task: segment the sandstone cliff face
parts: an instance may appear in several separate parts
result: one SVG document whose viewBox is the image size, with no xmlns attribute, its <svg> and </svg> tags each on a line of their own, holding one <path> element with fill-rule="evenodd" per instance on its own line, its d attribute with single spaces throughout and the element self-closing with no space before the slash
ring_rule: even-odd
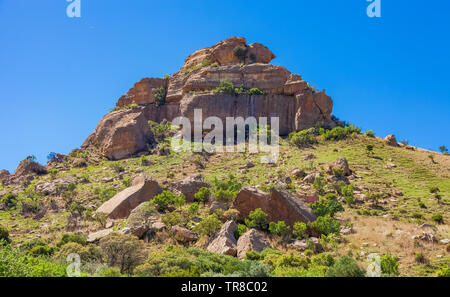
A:
<svg viewBox="0 0 450 297">
<path fill-rule="evenodd" d="M 168 79 L 154 78 L 145 78 L 137 83 L 130 91 L 118 100 L 117 106 L 123 108 L 136 103 L 138 108 L 116 111 L 109 114 L 99 123 L 96 130 L 84 143 L 83 148 L 98 147 L 103 155 L 111 159 L 122 159 L 146 150 L 154 141 L 151 133 L 146 126 L 147 121 L 160 122 L 165 119 L 170 121 L 179 116 L 184 116 L 193 121 L 194 109 L 202 109 L 204 117 L 215 116 L 225 120 L 226 117 L 280 117 L 280 134 L 285 135 L 293 131 L 305 129 L 317 125 L 334 127 L 335 125 L 331 118 L 333 103 L 330 97 L 323 92 L 316 92 L 298 74 L 292 74 L 282 66 L 267 64 L 276 57 L 267 47 L 258 43 L 247 45 L 244 38 L 232 37 L 209 48 L 198 50 L 187 58 L 183 67 Z M 237 87 L 248 89 L 256 88 L 265 93 L 260 95 L 212 93 L 223 80 L 229 80 Z M 156 91 L 164 87 L 166 96 L 164 105 L 158 107 L 154 104 Z M 235 54 L 236 46 L 245 51 L 240 56 Z"/>
</svg>

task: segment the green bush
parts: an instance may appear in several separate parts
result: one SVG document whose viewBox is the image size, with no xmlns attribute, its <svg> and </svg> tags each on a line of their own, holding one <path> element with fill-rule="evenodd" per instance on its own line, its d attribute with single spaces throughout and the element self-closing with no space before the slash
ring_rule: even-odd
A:
<svg viewBox="0 0 450 297">
<path fill-rule="evenodd" d="M 261 257 L 260 253 L 259 253 L 255 251 L 250 250 L 249 252 L 248 250 L 245 256 L 245 259 L 250 260 L 257 261 L 261 259 Z"/>
<path fill-rule="evenodd" d="M 199 202 L 204 204 L 205 205 L 209 200 L 211 196 L 211 191 L 210 189 L 206 187 L 201 187 L 198 192 L 194 195 L 195 200 Z"/>
<path fill-rule="evenodd" d="M 372 137 L 375 137 L 375 134 L 373 130 L 369 130 L 367 131 L 366 132 L 366 136 L 374 138 Z"/>
<path fill-rule="evenodd" d="M 40 257 L 36 258 L 26 255 L 8 245 L 4 247 L 0 248 L 0 277 L 62 277 L 66 276 L 66 268 L 63 266 L 54 264 L 45 259 Z"/>
<path fill-rule="evenodd" d="M 344 256 L 340 258 L 328 269 L 326 275 L 329 277 L 362 277 L 364 276 L 364 272 L 360 269 L 356 261 L 352 258 L 348 256 Z"/>
<path fill-rule="evenodd" d="M 354 186 L 351 184 L 343 186 L 342 185 L 341 192 L 343 196 L 344 196 L 345 200 L 348 205 L 352 205 L 354 202 L 355 201 L 354 196 Z"/>
<path fill-rule="evenodd" d="M 278 223 L 272 222 L 269 223 L 269 230 L 272 235 L 279 236 L 283 238 L 285 238 L 288 233 L 289 233 L 290 229 L 290 227 L 286 225 L 287 224 L 283 221 L 279 221 Z"/>
<path fill-rule="evenodd" d="M 161 123 L 154 122 L 152 121 L 148 121 L 148 123 L 155 139 L 158 143 L 165 141 L 169 136 L 169 133 L 172 129 L 172 123 L 164 119 Z"/>
<path fill-rule="evenodd" d="M 252 88 L 248 90 L 245 92 L 249 95 L 263 95 L 267 94 L 263 91 L 257 88 Z"/>
<path fill-rule="evenodd" d="M 431 220 L 439 224 L 443 224 L 444 223 L 443 216 L 442 214 L 434 214 L 431 219 L 433 219 Z"/>
<path fill-rule="evenodd" d="M 321 266 L 332 267 L 335 262 L 335 260 L 331 254 L 327 253 L 321 253 L 311 258 L 311 264 L 314 266 Z"/>
<path fill-rule="evenodd" d="M 236 46 L 233 51 L 235 57 L 236 57 L 242 62 L 244 61 L 247 53 L 247 48 L 244 46 Z"/>
<path fill-rule="evenodd" d="M 314 228 L 320 233 L 326 235 L 328 235 L 334 233 L 338 234 L 340 230 L 340 222 L 333 218 L 328 215 L 325 216 L 319 216 L 315 222 L 313 224 Z"/>
<path fill-rule="evenodd" d="M 307 226 L 305 223 L 301 222 L 296 222 L 293 227 L 293 235 L 298 239 L 303 239 L 307 238 Z"/>
<path fill-rule="evenodd" d="M 25 242 L 21 245 L 20 244 L 19 250 L 22 252 L 27 252 L 37 246 L 46 246 L 47 244 L 45 241 L 40 238 L 33 238 L 35 239 L 31 239 Z"/>
<path fill-rule="evenodd" d="M 450 277 L 450 266 L 442 266 L 444 267 L 440 267 L 438 272 L 437 275 L 439 277 Z"/>
<path fill-rule="evenodd" d="M 187 202 L 186 201 L 183 194 L 179 196 L 178 196 L 167 190 L 165 190 L 160 194 L 154 197 L 151 201 L 152 204 L 157 205 L 160 211 L 165 211 L 171 206 L 173 206 L 178 207 L 183 205 Z"/>
<path fill-rule="evenodd" d="M 84 246 L 87 244 L 85 235 L 77 234 L 64 234 L 60 240 L 57 244 L 57 247 L 60 247 L 70 242 L 74 242 Z"/>
<path fill-rule="evenodd" d="M 16 207 L 17 205 L 17 196 L 11 193 L 8 193 L 2 197 L 0 201 L 0 203 L 4 205 L 7 209 L 11 209 Z"/>
<path fill-rule="evenodd" d="M 387 255 L 383 255 L 380 259 L 381 263 L 381 271 L 384 276 L 392 277 L 393 276 L 398 276 L 399 274 L 398 268 L 399 264 L 399 258 L 391 255 L 389 254 L 385 254 Z"/>
<path fill-rule="evenodd" d="M 1 225 L 0 226 L 0 246 L 2 242 L 8 244 L 11 242 L 10 238 L 9 237 L 9 233 L 7 228 Z"/>
<path fill-rule="evenodd" d="M 344 127 L 338 126 L 330 130 L 322 129 L 320 130 L 320 134 L 323 135 L 324 139 L 327 140 L 333 140 L 335 141 L 342 140 L 354 133 L 356 134 L 360 134 L 362 130 L 352 125 L 348 125 L 350 126 Z"/>
<path fill-rule="evenodd" d="M 246 225 L 250 228 L 255 228 L 263 231 L 267 230 L 268 226 L 267 215 L 265 212 L 263 212 L 261 208 L 258 208 L 253 211 L 251 211 L 249 215 L 249 219 L 245 219 L 245 221 Z"/>
<path fill-rule="evenodd" d="M 194 227 L 194 231 L 201 235 L 211 236 L 212 235 L 221 227 L 222 223 L 219 219 L 217 215 L 218 214 L 211 214 L 202 220 L 199 224 Z"/>
<path fill-rule="evenodd" d="M 47 245 L 37 245 L 39 246 L 35 246 L 28 251 L 27 253 L 32 256 L 35 257 L 42 256 L 46 256 L 48 257 L 53 255 L 55 251 L 55 248 Z"/>
<path fill-rule="evenodd" d="M 142 263 L 145 258 L 145 247 L 143 241 L 140 241 L 136 236 L 132 235 L 128 235 L 117 233 L 113 233 L 101 239 L 99 244 L 108 262 L 109 266 L 119 267 L 121 273 L 132 273 L 135 267 Z"/>
<path fill-rule="evenodd" d="M 342 205 L 337 201 L 337 199 L 336 195 L 332 194 L 327 194 L 323 197 L 317 202 L 310 205 L 311 208 L 317 216 L 323 216 L 328 215 L 333 216 L 338 212 L 344 211 L 344 209 Z"/>
<path fill-rule="evenodd" d="M 247 227 L 246 226 L 242 224 L 238 224 L 238 226 L 236 230 L 234 232 L 234 236 L 236 240 L 240 237 L 247 231 Z"/>
<path fill-rule="evenodd" d="M 166 91 L 164 87 L 161 87 L 157 89 L 155 93 L 155 106 L 158 107 L 163 106 L 165 104 L 166 96 Z"/>
<path fill-rule="evenodd" d="M 297 132 L 293 132 L 289 134 L 289 141 L 294 145 L 300 148 L 307 147 L 317 143 L 316 134 L 316 130 L 313 128 L 305 130 L 304 130 Z"/>
<path fill-rule="evenodd" d="M 237 96 L 239 91 L 230 80 L 226 79 L 225 80 L 221 80 L 219 86 L 214 90 L 212 91 L 215 93 L 225 93 Z"/>
<path fill-rule="evenodd" d="M 213 193 L 216 199 L 220 201 L 224 201 L 227 202 L 233 200 L 236 196 L 238 192 L 242 187 L 242 184 L 238 181 L 234 175 L 230 174 L 227 179 L 219 180 L 216 177 L 213 183 Z"/>
<path fill-rule="evenodd" d="M 320 176 L 317 176 L 314 180 L 313 185 L 314 189 L 320 194 L 318 195 L 324 195 L 325 193 L 325 185 L 326 183 L 324 178 Z"/>
</svg>

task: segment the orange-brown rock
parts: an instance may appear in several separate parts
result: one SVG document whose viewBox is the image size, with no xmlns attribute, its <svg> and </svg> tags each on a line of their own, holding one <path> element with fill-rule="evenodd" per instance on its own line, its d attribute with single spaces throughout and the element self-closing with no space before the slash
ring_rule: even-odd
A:
<svg viewBox="0 0 450 297">
<path fill-rule="evenodd" d="M 167 89 L 168 79 L 156 78 L 145 78 L 135 84 L 134 87 L 129 90 L 127 94 L 123 95 L 118 101 L 116 105 L 119 107 L 124 107 L 133 104 L 144 105 L 156 102 L 155 101 L 155 95 L 158 89 L 161 88 Z"/>
<path fill-rule="evenodd" d="M 283 221 L 288 225 L 292 226 L 297 222 L 308 222 L 315 221 L 316 217 L 314 213 L 306 204 L 303 200 L 295 197 L 285 190 L 272 189 L 270 194 L 263 192 L 251 187 L 246 187 L 239 192 L 233 203 L 233 207 L 239 211 L 242 218 L 248 217 L 249 213 L 255 209 L 260 208 L 268 215 L 267 219 L 274 222 Z"/>
<path fill-rule="evenodd" d="M 135 108 L 116 111 L 110 113 L 103 118 L 98 125 L 95 131 L 85 142 L 81 148 L 99 147 L 99 153 L 112 160 L 116 160 L 125 158 L 137 153 L 149 150 L 149 145 L 155 142 L 148 124 L 148 121 L 144 114 L 144 107 L 135 107 Z"/>
<path fill-rule="evenodd" d="M 388 135 L 385 139 L 386 144 L 390 146 L 399 147 L 399 143 L 398 145 L 395 135 L 391 134 L 392 135 Z"/>
<path fill-rule="evenodd" d="M 98 208 L 96 212 L 106 214 L 109 219 L 121 219 L 126 218 L 130 215 L 131 211 L 144 202 L 150 201 L 155 196 L 161 193 L 162 189 L 157 182 L 143 175 L 141 175 L 134 179 L 130 187 L 117 194 Z"/>
</svg>

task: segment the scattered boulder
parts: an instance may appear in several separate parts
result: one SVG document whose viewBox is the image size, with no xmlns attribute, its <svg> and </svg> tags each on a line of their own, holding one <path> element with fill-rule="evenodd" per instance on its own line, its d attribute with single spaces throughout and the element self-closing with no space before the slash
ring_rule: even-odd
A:
<svg viewBox="0 0 450 297">
<path fill-rule="evenodd" d="M 155 232 L 160 232 L 166 230 L 167 228 L 166 224 L 163 223 L 159 221 L 154 223 L 153 223 L 151 227 Z"/>
<path fill-rule="evenodd" d="M 123 228 L 120 232 L 124 234 L 131 234 L 139 238 L 140 239 L 142 239 L 149 229 L 149 226 L 145 225 L 141 225 L 137 226 L 130 226 Z"/>
<path fill-rule="evenodd" d="M 395 188 L 392 189 L 392 194 L 396 197 L 402 196 L 404 195 L 403 192 L 402 192 L 399 190 Z"/>
<path fill-rule="evenodd" d="M 392 169 L 397 167 L 398 166 L 391 162 L 388 162 L 384 167 L 386 169 Z"/>
<path fill-rule="evenodd" d="M 234 236 L 234 232 L 237 228 L 237 224 L 233 221 L 227 221 L 216 234 L 209 243 L 206 249 L 211 252 L 227 255 L 233 256 L 237 256 L 237 242 Z"/>
<path fill-rule="evenodd" d="M 76 168 L 82 168 L 87 167 L 88 164 L 87 163 L 85 159 L 81 158 L 75 158 L 72 163 L 72 166 Z"/>
<path fill-rule="evenodd" d="M 178 241 L 183 242 L 191 242 L 196 241 L 198 240 L 198 236 L 195 232 L 183 227 L 179 226 L 174 226 L 171 228 L 171 232 L 174 234 L 174 238 Z"/>
<path fill-rule="evenodd" d="M 303 170 L 298 169 L 294 169 L 291 173 L 291 175 L 297 178 L 303 178 L 307 175 L 306 174 Z"/>
<path fill-rule="evenodd" d="M 439 241 L 439 243 L 445 245 L 450 244 L 450 239 L 443 239 Z"/>
<path fill-rule="evenodd" d="M 391 134 L 392 135 L 388 135 L 385 139 L 386 144 L 390 146 L 397 147 L 399 147 L 399 143 L 398 145 L 395 135 Z"/>
<path fill-rule="evenodd" d="M 185 195 L 186 201 L 186 202 L 191 203 L 189 202 L 194 202 L 195 197 L 194 197 L 197 192 L 198 192 L 200 188 L 205 187 L 209 187 L 209 185 L 203 181 L 203 179 L 201 175 L 196 175 L 187 178 L 171 185 L 170 188 L 175 192 L 181 193 Z"/>
<path fill-rule="evenodd" d="M 292 194 L 284 190 L 272 189 L 270 194 L 268 194 L 252 187 L 246 187 L 241 190 L 233 202 L 233 207 L 239 211 L 242 218 L 248 217 L 249 213 L 257 208 L 261 208 L 264 212 L 268 214 L 268 220 L 276 222 L 279 221 L 284 221 L 287 225 L 292 226 L 297 222 L 310 222 L 316 220 L 316 215 L 302 199 L 294 197 Z"/>
<path fill-rule="evenodd" d="M 75 178 L 69 177 L 65 177 L 63 178 L 54 180 L 46 182 L 47 181 L 42 181 L 37 183 L 35 189 L 37 193 L 44 195 L 48 195 L 55 196 L 61 194 L 61 192 L 66 191 L 71 183 L 75 183 L 77 182 Z"/>
<path fill-rule="evenodd" d="M 226 203 L 222 201 L 218 201 L 216 200 L 211 203 L 209 210 L 210 213 L 214 213 L 215 211 L 220 209 L 225 210 L 228 208 Z"/>
<path fill-rule="evenodd" d="M 251 229 L 239 237 L 237 244 L 237 255 L 239 259 L 245 259 L 246 253 L 249 251 L 253 251 L 260 252 L 266 249 L 271 247 L 263 232 L 259 231 L 255 229 Z"/>
<path fill-rule="evenodd" d="M 162 189 L 157 182 L 143 175 L 141 175 L 134 179 L 130 187 L 117 194 L 112 198 L 103 204 L 97 211 L 97 213 L 104 213 L 108 215 L 108 218 L 115 219 L 127 218 L 130 214 L 132 210 L 142 203 L 148 201 L 158 194 L 162 193 Z"/>
<path fill-rule="evenodd" d="M 313 154 L 308 154 L 304 156 L 303 155 L 303 160 L 306 161 L 312 160 L 316 158 L 317 157 Z"/>
<path fill-rule="evenodd" d="M 340 232 L 343 235 L 348 235 L 353 233 L 354 232 L 353 228 L 344 226 L 342 226 Z"/>
<path fill-rule="evenodd" d="M 424 231 L 420 237 L 419 235 L 419 239 L 424 241 L 431 242 L 437 242 L 437 240 L 435 236 L 432 232 L 426 232 Z"/>
<path fill-rule="evenodd" d="M 343 172 L 344 176 L 348 176 L 352 175 L 352 171 L 350 170 L 348 162 L 346 159 L 347 158 L 340 157 L 342 158 L 338 158 L 334 163 L 331 163 L 326 166 L 326 170 L 327 174 L 334 174 L 333 170 L 335 169 L 339 169 L 343 170 Z"/>
<path fill-rule="evenodd" d="M 102 230 L 92 233 L 89 234 L 87 240 L 88 243 L 92 243 L 96 242 L 112 233 L 114 231 L 111 229 L 105 229 L 103 230 Z"/>
<path fill-rule="evenodd" d="M 304 252 L 306 249 L 310 248 L 310 244 L 308 244 L 308 241 L 315 245 L 314 246 L 315 251 L 319 252 L 323 250 L 323 248 L 321 244 L 320 243 L 319 239 L 315 237 L 310 237 L 312 238 L 299 240 L 294 241 L 291 245 L 291 247 L 301 252 Z"/>
<path fill-rule="evenodd" d="M 304 184 L 305 183 L 313 184 L 316 178 L 321 176 L 321 174 L 319 173 L 312 173 L 308 175 L 303 179 Z"/>
</svg>

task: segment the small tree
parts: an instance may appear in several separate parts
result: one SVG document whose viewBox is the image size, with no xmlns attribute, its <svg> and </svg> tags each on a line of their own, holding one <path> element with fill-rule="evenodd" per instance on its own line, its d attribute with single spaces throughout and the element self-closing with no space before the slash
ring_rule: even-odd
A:
<svg viewBox="0 0 450 297">
<path fill-rule="evenodd" d="M 446 146 L 442 146 L 439 148 L 441 153 L 443 154 L 447 154 L 448 152 L 448 148 Z"/>
<path fill-rule="evenodd" d="M 315 222 L 314 223 L 314 228 L 320 233 L 326 235 L 328 235 L 332 233 L 339 233 L 340 229 L 340 222 L 333 218 L 328 215 L 325 216 L 319 216 Z"/>
<path fill-rule="evenodd" d="M 255 228 L 264 231 L 268 229 L 267 215 L 265 212 L 264 213 L 260 207 L 249 213 L 249 219 L 245 219 L 245 221 L 246 225 L 250 228 Z"/>
<path fill-rule="evenodd" d="M 320 194 L 318 195 L 324 195 L 325 193 L 325 181 L 323 177 L 319 176 L 317 176 L 314 181 L 313 186 L 315 190 Z"/>
<path fill-rule="evenodd" d="M 287 224 L 283 221 L 279 221 L 278 223 L 272 222 L 270 222 L 269 226 L 269 230 L 272 235 L 278 236 L 284 239 L 286 239 L 285 238 L 290 230 L 290 227 L 286 225 Z"/>
<path fill-rule="evenodd" d="M 11 241 L 9 237 L 9 233 L 7 229 L 1 225 L 0 226 L 0 246 L 3 243 L 7 243 L 8 245 Z"/>
<path fill-rule="evenodd" d="M 398 276 L 399 274 L 398 268 L 399 264 L 399 258 L 391 255 L 390 254 L 386 254 L 386 255 L 381 256 L 380 261 L 381 267 L 381 271 L 384 276 L 392 277 L 393 276 Z"/>
<path fill-rule="evenodd" d="M 199 203 L 203 203 L 204 205 L 209 201 L 211 194 L 211 193 L 210 189 L 206 187 L 201 187 L 198 192 L 194 195 L 195 200 L 199 202 Z"/>
<path fill-rule="evenodd" d="M 186 201 L 183 194 L 179 196 L 178 196 L 167 190 L 165 190 L 160 194 L 156 196 L 152 199 L 151 203 L 157 205 L 160 211 L 165 211 L 171 206 L 173 206 L 178 207 L 183 205 L 187 202 Z"/>
<path fill-rule="evenodd" d="M 245 58 L 247 53 L 247 48 L 243 46 L 236 46 L 233 51 L 235 56 L 242 62 L 245 62 Z"/>
<path fill-rule="evenodd" d="M 366 148 L 366 152 L 368 157 L 373 156 L 374 154 L 374 146 L 372 145 L 367 145 Z"/>
<path fill-rule="evenodd" d="M 434 161 L 434 156 L 430 154 L 429 156 L 428 154 L 428 157 L 430 160 L 432 164 L 436 164 L 435 159 Z"/>
<path fill-rule="evenodd" d="M 115 266 L 119 267 L 121 273 L 132 273 L 134 268 L 145 260 L 145 247 L 143 241 L 140 241 L 136 236 L 117 233 L 112 233 L 106 237 L 105 237 L 100 240 L 100 246 L 107 259 L 109 266 Z"/>
<path fill-rule="evenodd" d="M 194 227 L 194 231 L 201 235 L 211 236 L 212 235 L 221 227 L 222 223 L 219 219 L 217 215 L 218 214 L 211 214 L 201 221 L 198 225 Z"/>
<path fill-rule="evenodd" d="M 155 96 L 155 105 L 156 107 L 163 106 L 165 104 L 166 96 L 166 91 L 164 87 L 159 87 L 161 88 L 156 89 Z"/>
<path fill-rule="evenodd" d="M 307 226 L 305 223 L 301 222 L 296 222 L 293 227 L 293 234 L 296 238 L 301 239 L 306 239 L 307 237 Z"/>
</svg>

